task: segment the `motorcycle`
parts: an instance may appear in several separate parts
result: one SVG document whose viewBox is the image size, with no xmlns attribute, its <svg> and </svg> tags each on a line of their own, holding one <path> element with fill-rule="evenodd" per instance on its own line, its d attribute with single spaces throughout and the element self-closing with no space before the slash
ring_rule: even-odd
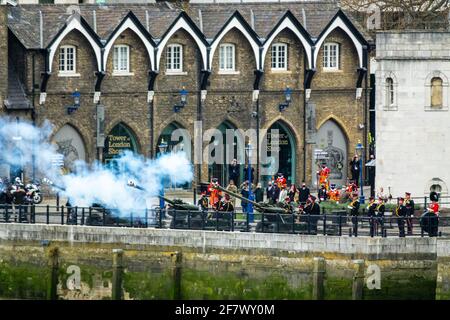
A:
<svg viewBox="0 0 450 320">
<path fill-rule="evenodd" d="M 43 201 L 43 197 L 42 193 L 40 189 L 40 185 L 37 183 L 28 183 L 25 187 L 25 189 L 27 193 L 27 197 L 31 200 L 33 204 L 39 204 Z"/>
</svg>

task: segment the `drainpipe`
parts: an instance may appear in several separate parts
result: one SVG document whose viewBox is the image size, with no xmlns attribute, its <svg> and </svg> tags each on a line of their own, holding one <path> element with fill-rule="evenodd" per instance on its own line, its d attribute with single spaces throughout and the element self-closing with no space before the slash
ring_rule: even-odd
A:
<svg viewBox="0 0 450 320">
<path fill-rule="evenodd" d="M 36 122 L 35 101 L 35 53 L 33 53 L 32 58 L 32 106 L 31 115 L 33 126 L 36 126 Z M 36 159 L 35 155 L 36 151 L 35 147 L 36 143 L 33 144 L 32 163 L 32 181 L 35 181 L 36 175 Z"/>
</svg>

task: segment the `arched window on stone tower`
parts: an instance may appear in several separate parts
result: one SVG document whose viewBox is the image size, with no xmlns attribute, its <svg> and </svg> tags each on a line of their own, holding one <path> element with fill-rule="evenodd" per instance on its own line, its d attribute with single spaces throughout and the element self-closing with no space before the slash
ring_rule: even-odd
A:
<svg viewBox="0 0 450 320">
<path fill-rule="evenodd" d="M 386 80 L 386 106 L 389 107 L 393 106 L 395 104 L 394 93 L 395 95 L 394 88 L 394 82 L 392 78 L 390 77 L 389 76 Z"/>
<path fill-rule="evenodd" d="M 443 104 L 443 82 L 441 78 L 439 77 L 435 77 L 431 79 L 431 107 L 434 108 L 442 108 Z"/>
</svg>

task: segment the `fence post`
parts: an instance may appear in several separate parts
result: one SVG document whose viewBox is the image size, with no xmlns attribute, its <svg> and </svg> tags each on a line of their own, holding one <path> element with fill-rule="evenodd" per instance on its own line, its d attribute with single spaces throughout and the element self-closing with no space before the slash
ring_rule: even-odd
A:
<svg viewBox="0 0 450 320">
<path fill-rule="evenodd" d="M 75 216 L 74 214 L 75 225 L 78 225 L 78 208 L 76 205 L 75 210 Z"/>
<path fill-rule="evenodd" d="M 50 211 L 49 213 L 50 209 L 50 207 L 48 204 L 46 207 L 46 224 L 49 224 L 49 217 Z"/>
<path fill-rule="evenodd" d="M 175 300 L 180 300 L 182 295 L 181 292 L 181 285 L 182 265 L 182 253 L 180 252 L 174 252 L 171 257 L 174 257 L 173 280 L 174 285 L 173 298 Z"/>
<path fill-rule="evenodd" d="M 231 213 L 231 231 L 234 232 L 234 211 L 229 213 L 230 215 Z"/>
<path fill-rule="evenodd" d="M 363 299 L 364 277 L 364 260 L 355 260 L 353 261 L 354 265 L 354 274 L 353 278 L 352 295 L 352 300 L 361 300 Z"/>
<path fill-rule="evenodd" d="M 265 226 L 264 221 L 264 212 L 262 212 L 261 221 L 261 232 L 264 233 L 264 224 Z M 248 217 L 248 212 L 247 215 Z"/>
<path fill-rule="evenodd" d="M 192 229 L 191 228 L 191 212 L 189 209 L 188 211 L 187 215 L 188 213 L 187 219 L 188 217 L 188 230 Z"/>
<path fill-rule="evenodd" d="M 5 210 L 5 221 L 8 222 L 9 222 L 9 205 L 7 204 L 6 203 L 4 208 Z"/>
<path fill-rule="evenodd" d="M 33 203 L 31 206 L 30 223 L 33 223 L 34 225 L 35 221 L 35 206 Z"/>
<path fill-rule="evenodd" d="M 122 290 L 123 270 L 124 269 L 123 262 L 123 250 L 121 249 L 113 249 L 113 265 L 112 288 L 112 300 L 122 300 L 123 298 Z"/>
<path fill-rule="evenodd" d="M 85 209 L 83 206 L 82 210 L 81 225 L 84 225 L 85 223 Z"/>
<path fill-rule="evenodd" d="M 103 208 L 102 211 L 102 218 L 103 226 L 105 226 L 106 222 L 105 216 L 106 216 L 105 212 L 105 208 Z"/>
<path fill-rule="evenodd" d="M 313 279 L 313 286 L 312 299 L 315 300 L 323 300 L 324 296 L 324 287 L 325 265 L 326 267 L 325 259 L 322 257 L 314 257 L 313 262 L 314 260 Z"/>
<path fill-rule="evenodd" d="M 339 223 L 339 236 L 342 236 L 342 215 L 340 214 L 338 215 Z"/>
<path fill-rule="evenodd" d="M 61 206 L 61 225 L 64 225 L 64 206 Z"/>
<path fill-rule="evenodd" d="M 324 213 L 323 218 L 323 235 L 326 235 L 326 216 Z"/>
<path fill-rule="evenodd" d="M 59 260 L 59 251 L 58 247 L 54 247 L 49 249 L 48 258 L 49 258 L 50 274 L 47 290 L 47 299 L 50 300 L 57 300 L 57 286 L 58 282 Z"/>
</svg>

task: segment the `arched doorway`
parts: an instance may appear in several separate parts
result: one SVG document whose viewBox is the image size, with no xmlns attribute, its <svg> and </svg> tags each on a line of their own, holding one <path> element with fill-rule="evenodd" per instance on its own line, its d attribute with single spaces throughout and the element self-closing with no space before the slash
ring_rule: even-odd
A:
<svg viewBox="0 0 450 320">
<path fill-rule="evenodd" d="M 322 164 L 326 164 L 331 171 L 330 176 L 330 183 L 335 183 L 338 187 L 346 184 L 347 177 L 348 149 L 347 150 L 348 140 L 345 134 L 336 122 L 330 119 L 323 123 L 317 133 L 316 140 L 316 144 L 313 155 L 312 174 L 314 186 L 317 184 L 317 172 Z"/>
<path fill-rule="evenodd" d="M 157 142 L 156 149 L 156 153 L 155 153 L 157 157 L 161 155 L 160 147 L 158 147 L 164 143 L 167 144 L 167 149 L 165 153 L 178 152 L 185 152 L 187 157 L 191 162 L 191 138 L 189 134 L 183 127 L 176 123 L 172 122 L 164 128 L 159 137 Z M 179 188 L 187 189 L 191 187 L 191 183 L 186 183 L 182 185 L 178 185 L 172 181 L 175 179 L 169 179 L 165 184 L 165 188 L 170 188 L 174 189 Z"/>
<path fill-rule="evenodd" d="M 81 136 L 77 130 L 72 126 L 66 123 L 54 136 L 52 141 L 56 146 L 56 151 L 64 156 L 64 166 L 63 170 L 66 172 L 73 172 L 75 162 L 78 160 L 86 161 L 86 150 L 84 142 Z"/>
<path fill-rule="evenodd" d="M 217 129 L 221 132 L 222 136 L 222 146 L 220 146 L 220 141 L 213 136 L 210 141 L 210 146 L 213 147 L 210 154 L 212 158 L 216 158 L 216 152 L 220 152 L 218 148 L 221 148 L 220 159 L 209 164 L 208 169 L 208 177 L 209 181 L 213 178 L 218 178 L 219 183 L 222 185 L 227 185 L 229 182 L 229 165 L 232 159 L 236 159 L 240 165 L 240 176 L 237 182 L 238 183 L 242 182 L 243 169 L 244 167 L 243 163 L 239 163 L 242 158 L 243 150 L 238 150 L 239 145 L 237 136 L 233 134 L 233 141 L 228 141 L 227 130 L 236 130 L 236 127 L 228 121 L 224 121 L 226 122 L 221 123 Z M 240 153 L 240 156 L 237 155 Z"/>
<path fill-rule="evenodd" d="M 267 173 L 266 175 L 262 175 L 262 179 L 265 185 L 270 180 L 272 176 L 280 172 L 283 173 L 289 184 L 296 183 L 296 144 L 294 136 L 292 132 L 287 125 L 286 125 L 281 121 L 277 121 L 268 129 L 267 136 L 267 154 L 268 160 L 266 164 L 262 163 L 263 168 L 266 169 L 262 171 Z M 272 145 L 272 135 L 277 132 L 271 130 L 278 130 L 278 148 Z"/>
<path fill-rule="evenodd" d="M 124 151 L 129 150 L 133 152 L 138 152 L 138 148 L 136 136 L 134 134 L 125 124 L 119 123 L 112 129 L 106 137 L 105 141 L 105 145 L 103 155 L 103 160 L 106 165 L 111 167 L 115 167 L 116 163 L 114 159 L 120 156 Z"/>
</svg>

